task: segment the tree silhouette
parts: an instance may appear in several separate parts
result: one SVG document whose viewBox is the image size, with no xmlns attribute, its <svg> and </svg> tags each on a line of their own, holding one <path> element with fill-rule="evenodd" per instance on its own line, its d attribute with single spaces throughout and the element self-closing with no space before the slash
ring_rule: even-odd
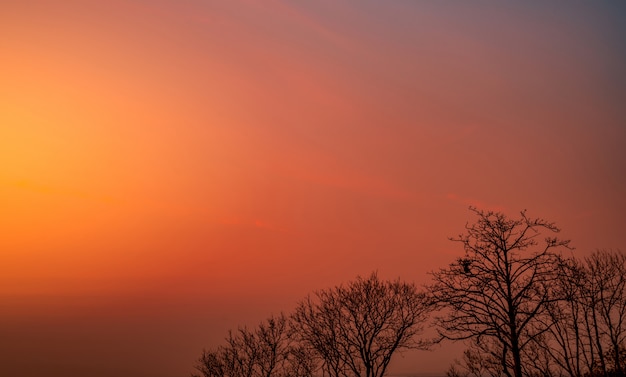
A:
<svg viewBox="0 0 626 377">
<path fill-rule="evenodd" d="M 501 213 L 470 208 L 478 220 L 465 226 L 465 232 L 450 240 L 462 243 L 465 254 L 447 267 L 431 273 L 433 279 L 426 292 L 418 291 L 415 285 L 396 280 L 383 282 L 374 272 L 367 278 L 358 277 L 344 285 L 315 292 L 301 300 L 292 314 L 270 317 L 251 330 L 244 327 L 228 333 L 225 344 L 211 351 L 204 351 L 196 365 L 197 377 L 384 377 L 395 352 L 408 348 L 427 349 L 432 342 L 418 338 L 432 310 L 440 311 L 433 320 L 439 331 L 439 340 L 465 340 L 468 346 L 461 361 L 457 361 L 448 371 L 448 377 L 518 376 L 623 377 L 626 371 L 626 254 L 619 251 L 597 251 L 582 260 L 561 255 L 560 251 L 570 249 L 569 242 L 553 236 L 560 231 L 553 223 L 539 218 L 529 218 L 523 210 L 518 218 L 509 218 Z"/>
<path fill-rule="evenodd" d="M 626 346 L 626 253 L 601 250 L 595 252 L 581 261 L 571 258 L 564 261 L 560 268 L 560 277 L 555 288 L 562 300 L 549 304 L 549 330 L 544 341 L 536 344 L 549 353 L 555 366 L 559 368 L 567 375 L 577 377 L 586 375 L 623 376 L 626 368 L 624 353 Z"/>
<path fill-rule="evenodd" d="M 416 340 L 415 336 L 421 332 L 431 308 L 424 293 L 418 292 L 413 284 L 404 283 L 399 281 L 381 281 L 374 272 L 369 278 L 360 277 L 344 286 L 319 291 L 300 302 L 292 316 L 294 329 L 301 342 L 312 350 L 321 362 L 322 374 L 334 377 L 380 377 L 384 375 L 394 353 L 399 350 L 409 348 L 427 348 L 426 342 Z"/>
<path fill-rule="evenodd" d="M 599 339 L 597 341 L 600 360 L 605 376 L 609 368 L 618 375 L 622 376 L 624 372 L 621 351 L 626 344 L 626 254 L 619 252 L 597 251 L 584 260 L 588 276 L 587 282 L 594 288 L 593 292 L 597 297 L 593 301 L 596 305 L 590 309 L 594 318 L 595 334 L 604 334 L 606 347 L 602 349 L 603 340 Z"/>
<path fill-rule="evenodd" d="M 500 358 L 501 354 L 496 343 L 494 341 L 477 343 L 475 339 L 468 342 L 468 346 L 465 350 L 461 361 L 457 360 L 452 364 L 446 373 L 446 377 L 500 377 L 502 374 L 502 368 Z"/>
<path fill-rule="evenodd" d="M 557 249 L 568 247 L 569 241 L 547 236 L 541 244 L 538 240 L 542 232 L 555 233 L 560 231 L 554 224 L 541 219 L 530 219 L 523 210 L 518 219 L 509 219 L 502 213 L 469 208 L 479 217 L 474 224 L 466 225 L 466 233 L 450 239 L 463 245 L 465 256 L 445 268 L 432 273 L 434 283 L 428 288 L 444 314 L 435 319 L 442 338 L 455 340 L 472 339 L 479 345 L 485 342 L 493 343 L 500 354 L 499 358 L 503 373 L 508 376 L 522 377 L 523 370 L 522 359 L 523 352 L 528 345 L 548 329 L 537 319 L 547 311 L 548 303 L 557 300 L 551 287 L 558 278 L 553 268 L 561 261 Z"/>
<path fill-rule="evenodd" d="M 203 351 L 196 368 L 202 375 L 195 374 L 191 376 L 199 377 L 312 377 L 314 367 L 312 359 L 303 348 L 297 346 L 293 341 L 290 335 L 289 323 L 287 317 L 282 314 L 276 317 L 272 317 L 261 323 L 253 332 L 245 328 L 239 328 L 236 333 L 231 331 L 226 339 L 226 345 L 218 347 L 215 351 Z"/>
</svg>

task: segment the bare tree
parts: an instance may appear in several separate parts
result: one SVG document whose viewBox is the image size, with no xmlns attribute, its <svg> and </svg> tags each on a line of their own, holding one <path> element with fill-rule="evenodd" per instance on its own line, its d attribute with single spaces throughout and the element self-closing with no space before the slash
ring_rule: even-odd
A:
<svg viewBox="0 0 626 377">
<path fill-rule="evenodd" d="M 374 272 L 369 278 L 358 277 L 346 285 L 319 291 L 300 302 L 292 316 L 294 329 L 303 343 L 312 349 L 320 360 L 323 375 L 334 377 L 380 377 L 384 376 L 393 355 L 396 351 L 409 348 L 426 349 L 427 343 L 415 339 L 416 335 L 420 334 L 431 308 L 425 294 L 417 291 L 415 285 L 397 281 L 381 281 Z"/>
<path fill-rule="evenodd" d="M 447 372 L 447 377 L 500 377 L 503 373 L 501 358 L 501 348 L 499 344 L 489 339 L 480 339 L 476 338 L 468 341 L 468 345 L 463 354 L 462 361 L 457 360 L 452 364 Z"/>
<path fill-rule="evenodd" d="M 522 357 L 524 349 L 537 337 L 548 329 L 535 319 L 545 314 L 548 304 L 556 299 L 551 286 L 558 280 L 553 268 L 561 260 L 557 250 L 568 246 L 569 242 L 553 237 L 545 237 L 542 243 L 539 240 L 543 232 L 551 234 L 559 232 L 557 225 L 542 219 L 530 219 L 523 210 L 518 219 L 511 219 L 500 213 L 469 208 L 479 217 L 475 223 L 466 225 L 466 233 L 450 239 L 462 243 L 466 255 L 448 267 L 432 273 L 434 282 L 429 288 L 443 312 L 436 320 L 442 338 L 455 340 L 488 338 L 498 343 L 502 372 L 507 376 L 521 377 L 523 372 Z"/>
<path fill-rule="evenodd" d="M 261 323 L 253 332 L 245 328 L 240 328 L 235 332 L 231 331 L 226 339 L 226 345 L 220 346 L 214 351 L 204 351 L 195 368 L 202 374 L 191 375 L 197 377 L 308 377 L 313 375 L 314 366 L 313 360 L 307 352 L 293 341 L 290 335 L 289 323 L 287 318 L 282 314 L 276 317 L 272 317 Z"/>
<path fill-rule="evenodd" d="M 541 340 L 534 345 L 550 355 L 551 360 L 564 374 L 574 377 L 589 375 L 606 376 L 623 376 L 625 368 L 623 351 L 626 347 L 626 254 L 619 252 L 597 251 L 582 261 L 572 258 L 565 260 L 559 268 L 560 273 L 555 288 L 562 300 L 548 304 L 547 324 L 549 329 Z"/>
<path fill-rule="evenodd" d="M 620 376 L 624 375 L 623 366 L 621 360 L 620 349 L 626 347 L 626 254 L 619 252 L 612 252 L 601 250 L 594 253 L 584 260 L 589 278 L 587 280 L 595 289 L 597 296 L 594 302 L 597 306 L 592 309 L 595 331 L 598 337 L 597 341 L 600 360 L 605 376 L 609 369 Z M 604 343 L 606 348 L 601 349 Z"/>
<path fill-rule="evenodd" d="M 535 341 L 533 347 L 541 350 L 543 354 L 547 354 L 554 367 L 563 374 L 572 377 L 582 377 L 586 371 L 592 370 L 594 357 L 592 338 L 586 334 L 591 334 L 591 327 L 586 327 L 585 306 L 587 292 L 585 280 L 586 276 L 584 267 L 576 258 L 564 258 L 560 264 L 555 267 L 559 277 L 553 286 L 556 295 L 561 300 L 548 303 L 547 308 L 547 315 L 541 319 L 548 330 L 541 338 Z"/>
</svg>

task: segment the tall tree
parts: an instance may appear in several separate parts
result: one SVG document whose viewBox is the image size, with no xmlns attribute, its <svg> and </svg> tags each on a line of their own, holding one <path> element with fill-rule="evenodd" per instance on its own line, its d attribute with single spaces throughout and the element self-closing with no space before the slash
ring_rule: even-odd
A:
<svg viewBox="0 0 626 377">
<path fill-rule="evenodd" d="M 300 302 L 292 316 L 294 329 L 301 341 L 313 350 L 320 360 L 323 374 L 332 377 L 380 377 L 384 376 L 394 353 L 399 350 L 409 348 L 426 348 L 427 344 L 414 338 L 421 332 L 431 308 L 425 294 L 417 291 L 414 285 L 398 281 L 381 281 L 374 272 L 369 278 L 359 278 L 345 285 L 319 291 Z"/>
<path fill-rule="evenodd" d="M 586 271 L 580 260 L 573 258 L 563 258 L 562 263 L 554 267 L 558 272 L 559 279 L 553 287 L 556 294 L 561 300 L 548 303 L 548 310 L 543 324 L 548 328 L 545 337 L 534 343 L 536 347 L 549 354 L 554 367 L 562 372 L 561 374 L 573 377 L 580 377 L 593 369 L 594 351 L 593 340 L 590 336 L 592 328 L 585 325 L 590 323 L 585 313 L 589 294 L 589 290 L 585 282 L 587 278 Z"/>
<path fill-rule="evenodd" d="M 619 376 L 623 376 L 625 372 L 621 352 L 626 345 L 626 254 L 619 252 L 614 252 L 603 250 L 595 251 L 590 257 L 585 259 L 585 264 L 587 276 L 586 282 L 593 288 L 590 293 L 594 295 L 593 299 L 588 301 L 591 306 L 592 321 L 596 337 L 597 350 L 604 375 L 608 375 L 608 372 L 615 373 Z"/>
<path fill-rule="evenodd" d="M 523 210 L 518 218 L 512 219 L 501 213 L 470 208 L 478 218 L 475 223 L 466 225 L 466 232 L 450 240 L 463 244 L 465 255 L 447 267 L 432 273 L 433 283 L 429 288 L 443 312 L 436 319 L 442 338 L 460 340 L 474 338 L 479 344 L 484 337 L 495 341 L 501 353 L 500 360 L 504 375 L 522 377 L 522 357 L 524 349 L 537 337 L 547 330 L 537 318 L 545 314 L 548 304 L 556 299 L 550 286 L 558 279 L 553 268 L 560 262 L 559 249 L 569 247 L 569 241 L 561 240 L 553 236 L 547 236 L 540 242 L 543 233 L 552 234 L 560 232 L 555 224 L 539 218 L 529 218 Z"/>
<path fill-rule="evenodd" d="M 600 250 L 593 253 L 582 261 L 572 258 L 565 260 L 559 269 L 560 273 L 555 287 L 563 300 L 549 304 L 548 330 L 545 340 L 536 344 L 550 354 L 553 363 L 569 376 L 576 377 L 587 375 L 622 376 L 625 371 L 624 349 L 626 349 L 626 253 Z"/>
</svg>

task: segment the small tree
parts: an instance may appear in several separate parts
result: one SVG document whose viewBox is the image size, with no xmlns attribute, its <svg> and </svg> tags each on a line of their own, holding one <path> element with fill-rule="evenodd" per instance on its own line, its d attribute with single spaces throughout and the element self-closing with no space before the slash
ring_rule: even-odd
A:
<svg viewBox="0 0 626 377">
<path fill-rule="evenodd" d="M 277 317 L 271 317 L 262 323 L 253 331 L 240 327 L 237 332 L 230 332 L 226 340 L 226 345 L 220 346 L 214 351 L 204 351 L 195 368 L 202 374 L 191 375 L 195 377 L 307 377 L 312 376 L 314 367 L 312 359 L 304 349 L 296 345 L 291 338 L 288 319 L 282 314 Z"/>
<path fill-rule="evenodd" d="M 500 362 L 504 374 L 511 377 L 511 368 L 515 377 L 522 377 L 522 357 L 524 348 L 547 329 L 537 319 L 546 313 L 547 304 L 557 299 L 550 287 L 558 277 L 553 270 L 560 260 L 557 250 L 568 246 L 569 242 L 547 236 L 541 244 L 538 240 L 542 232 L 555 233 L 560 231 L 553 223 L 540 219 L 530 219 L 523 210 L 519 219 L 510 219 L 501 213 L 470 208 L 479 218 L 474 224 L 466 225 L 466 233 L 450 239 L 462 244 L 466 254 L 448 267 L 432 273 L 434 282 L 429 288 L 443 312 L 436 320 L 442 338 L 455 340 L 474 339 L 480 344 L 483 338 L 492 339 L 501 351 Z"/>
<path fill-rule="evenodd" d="M 396 351 L 409 348 L 427 348 L 426 342 L 416 340 L 415 336 L 421 333 L 425 321 L 431 308 L 424 293 L 418 292 L 413 284 L 404 283 L 399 281 L 381 281 L 374 272 L 368 279 L 359 277 L 345 286 L 338 286 L 332 289 L 319 291 L 303 300 L 297 307 L 292 317 L 295 332 L 304 345 L 308 346 L 317 356 L 321 363 L 322 373 L 332 377 L 380 377 L 384 376 L 393 355 Z"/>
<path fill-rule="evenodd" d="M 462 360 L 455 360 L 446 373 L 447 377 L 499 377 L 502 375 L 501 354 L 498 344 L 488 339 L 483 339 L 482 342 L 478 342 L 474 339 L 468 342 L 468 346 L 464 351 Z"/>
</svg>

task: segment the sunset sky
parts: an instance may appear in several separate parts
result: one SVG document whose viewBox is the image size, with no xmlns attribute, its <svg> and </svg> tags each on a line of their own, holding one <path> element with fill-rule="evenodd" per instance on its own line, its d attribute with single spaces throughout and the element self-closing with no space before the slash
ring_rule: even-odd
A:
<svg viewBox="0 0 626 377">
<path fill-rule="evenodd" d="M 380 277 L 427 283 L 429 271 L 445 266 L 463 251 L 448 239 L 474 219 L 467 206 L 501 211 L 514 217 L 521 210 L 557 223 L 581 257 L 598 248 L 626 250 L 626 7 L 623 2 L 571 1 L 561 3 L 473 1 L 357 1 L 61 0 L 57 1 L 3 0 L 0 4 L 0 376 L 188 377 L 202 349 L 219 345 L 229 329 L 257 323 L 273 313 L 289 312 L 304 295 L 378 270 Z M 460 348 L 445 344 L 428 353 L 408 353 L 391 364 L 393 373 L 443 373 Z"/>
</svg>

